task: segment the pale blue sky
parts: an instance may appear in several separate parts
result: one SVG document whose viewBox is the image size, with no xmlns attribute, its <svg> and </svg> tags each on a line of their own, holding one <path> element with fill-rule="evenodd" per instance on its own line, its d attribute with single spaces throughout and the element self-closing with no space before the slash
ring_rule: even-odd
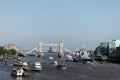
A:
<svg viewBox="0 0 120 80">
<path fill-rule="evenodd" d="M 83 45 L 88 49 L 95 49 L 97 45 L 98 46 L 100 42 L 115 39 L 120 39 L 120 0 L 0 0 L 0 45 L 3 45 L 10 42 L 14 43 L 19 46 L 27 49 L 31 49 L 38 45 L 39 41 L 42 40 L 46 43 L 57 43 L 61 40 L 65 41 L 64 42 L 64 46 L 69 49 L 73 50 Z"/>
</svg>

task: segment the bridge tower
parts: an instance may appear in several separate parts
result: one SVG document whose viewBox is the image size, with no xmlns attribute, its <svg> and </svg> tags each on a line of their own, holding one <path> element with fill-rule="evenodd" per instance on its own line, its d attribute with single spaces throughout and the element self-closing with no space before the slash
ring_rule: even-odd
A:
<svg viewBox="0 0 120 80">
<path fill-rule="evenodd" d="M 59 58 L 63 58 L 64 56 L 63 44 L 64 44 L 62 40 L 59 42 L 59 52 L 58 56 Z"/>
<path fill-rule="evenodd" d="M 38 57 L 43 57 L 43 50 L 42 52 L 43 48 L 43 42 L 41 41 L 40 40 L 38 52 Z"/>
</svg>

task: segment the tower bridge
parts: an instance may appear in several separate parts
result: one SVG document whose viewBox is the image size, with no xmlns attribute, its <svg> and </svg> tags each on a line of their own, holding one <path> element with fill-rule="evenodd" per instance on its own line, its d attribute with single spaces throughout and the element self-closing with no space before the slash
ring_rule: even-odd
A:
<svg viewBox="0 0 120 80">
<path fill-rule="evenodd" d="M 39 44 L 38 52 L 40 56 L 43 56 L 43 46 L 59 46 L 59 52 L 58 56 L 61 57 L 65 56 L 64 55 L 63 44 L 64 44 L 62 40 L 58 43 L 60 44 L 50 44 L 52 43 L 48 44 L 43 44 L 43 42 L 41 40 Z"/>
<path fill-rule="evenodd" d="M 49 46 L 53 47 L 54 46 L 58 46 L 58 57 L 64 57 L 64 50 L 66 50 L 70 52 L 70 50 L 69 50 L 65 48 L 64 49 L 64 44 L 62 40 L 60 41 L 58 42 L 60 43 L 55 44 L 57 43 L 43 43 L 43 41 L 40 41 L 38 46 L 31 50 L 27 51 L 20 50 L 19 52 L 22 53 L 28 54 L 32 54 L 32 52 L 36 51 L 39 56 L 42 57 L 44 54 L 44 46 Z"/>
</svg>

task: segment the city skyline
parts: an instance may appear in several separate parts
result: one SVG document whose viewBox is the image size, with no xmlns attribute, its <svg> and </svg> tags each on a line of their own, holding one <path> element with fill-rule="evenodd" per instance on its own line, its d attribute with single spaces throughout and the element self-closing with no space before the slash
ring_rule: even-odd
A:
<svg viewBox="0 0 120 80">
<path fill-rule="evenodd" d="M 45 43 L 59 43 L 60 40 L 63 40 L 64 44 L 65 47 L 71 50 L 75 50 L 77 48 L 84 47 L 88 49 L 94 49 L 98 46 L 100 42 L 108 41 L 114 39 L 120 39 L 119 31 L 120 27 L 119 28 L 120 22 L 120 1 L 118 0 L 73 0 L 43 0 L 21 0 L 17 1 L 13 0 L 5 0 L 0 2 L 0 45 L 3 45 L 11 42 L 16 44 L 18 46 L 28 49 L 32 49 L 38 45 L 39 41 L 43 41 Z"/>
</svg>

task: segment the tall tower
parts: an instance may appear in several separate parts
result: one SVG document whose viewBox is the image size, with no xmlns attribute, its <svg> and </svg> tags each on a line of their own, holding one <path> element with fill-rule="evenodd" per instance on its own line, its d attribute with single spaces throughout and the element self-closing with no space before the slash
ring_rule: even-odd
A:
<svg viewBox="0 0 120 80">
<path fill-rule="evenodd" d="M 59 42 L 59 52 L 58 56 L 59 58 L 63 58 L 64 56 L 63 44 L 64 44 L 62 40 Z"/>
<path fill-rule="evenodd" d="M 41 41 L 40 40 L 38 52 L 38 57 L 42 57 L 43 55 L 43 50 L 42 52 L 43 48 L 43 42 Z"/>
<path fill-rule="evenodd" d="M 43 42 L 41 40 L 39 43 L 39 51 L 37 52 L 42 52 L 43 46 Z"/>
</svg>

